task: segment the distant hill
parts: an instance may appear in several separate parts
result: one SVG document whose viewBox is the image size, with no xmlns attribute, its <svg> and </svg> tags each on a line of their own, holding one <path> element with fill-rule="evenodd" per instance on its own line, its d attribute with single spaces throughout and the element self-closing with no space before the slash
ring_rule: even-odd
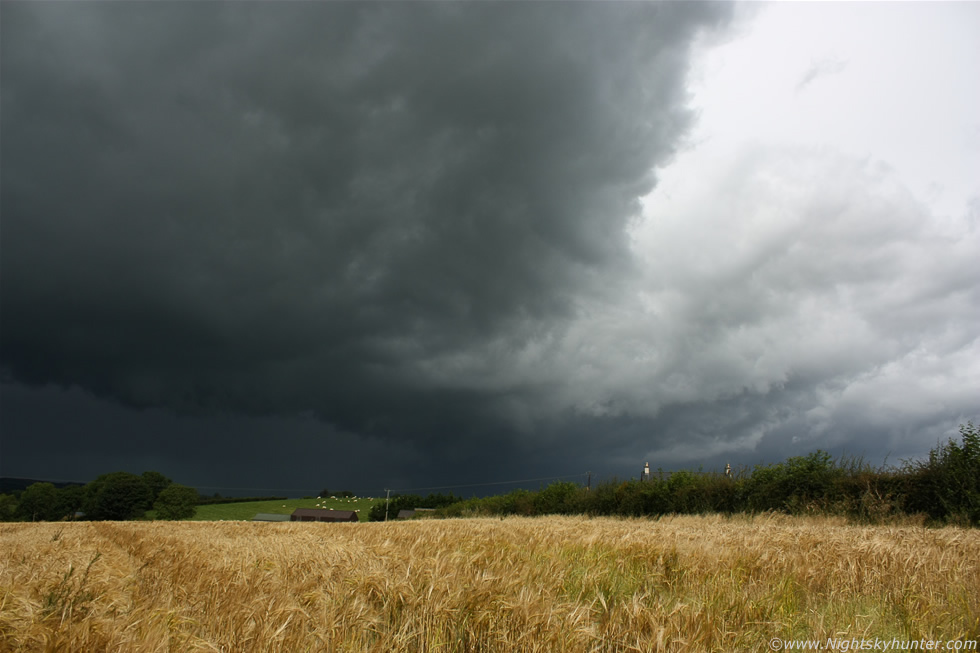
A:
<svg viewBox="0 0 980 653">
<path fill-rule="evenodd" d="M 13 493 L 22 491 L 34 483 L 49 482 L 57 488 L 62 488 L 72 486 L 81 486 L 85 484 L 78 482 L 49 481 L 41 479 L 28 479 L 22 478 L 0 477 L 0 494 L 5 493 Z"/>
</svg>

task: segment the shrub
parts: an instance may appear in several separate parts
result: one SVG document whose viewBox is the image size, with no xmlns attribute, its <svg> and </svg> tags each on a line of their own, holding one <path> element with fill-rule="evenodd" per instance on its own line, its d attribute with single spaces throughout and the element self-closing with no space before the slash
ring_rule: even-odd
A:
<svg viewBox="0 0 980 653">
<path fill-rule="evenodd" d="M 175 484 L 171 484 L 160 492 L 154 505 L 158 519 L 169 520 L 181 520 L 193 517 L 197 509 L 197 491 L 193 488 Z"/>
<path fill-rule="evenodd" d="M 913 512 L 923 512 L 935 520 L 975 525 L 980 525 L 980 429 L 971 422 L 960 427 L 962 445 L 951 439 L 932 450 L 926 461 L 906 462 L 905 471 L 909 478 L 906 510 Z"/>
<path fill-rule="evenodd" d="M 805 456 L 791 457 L 782 463 L 756 467 L 749 476 L 737 483 L 738 491 L 737 501 L 745 510 L 757 512 L 773 510 L 795 513 L 826 510 L 829 504 L 829 497 L 835 481 L 842 473 L 827 452 L 818 450 Z"/>
<path fill-rule="evenodd" d="M 571 482 L 554 482 L 538 492 L 534 498 L 533 502 L 535 513 L 540 515 L 547 514 L 571 514 L 580 512 L 582 502 L 579 495 L 584 491 L 578 484 Z"/>
<path fill-rule="evenodd" d="M 583 512 L 595 516 L 615 514 L 617 505 L 616 492 L 617 481 L 614 479 L 610 481 L 598 483 L 586 493 L 583 499 Z"/>
<path fill-rule="evenodd" d="M 788 498 L 785 494 L 785 480 L 786 474 L 785 465 L 781 464 L 773 465 L 759 465 L 754 468 L 751 473 L 736 483 L 737 499 L 744 511 L 751 512 L 763 512 L 773 510 L 783 510 Z"/>
</svg>

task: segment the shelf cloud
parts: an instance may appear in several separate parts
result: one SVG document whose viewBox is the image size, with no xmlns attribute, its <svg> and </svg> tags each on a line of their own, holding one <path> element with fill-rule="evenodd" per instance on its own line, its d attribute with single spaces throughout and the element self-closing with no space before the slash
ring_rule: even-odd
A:
<svg viewBox="0 0 980 653">
<path fill-rule="evenodd" d="M 283 488 L 339 482 L 357 488 L 437 485 L 593 470 L 628 476 L 645 458 L 664 465 L 752 463 L 820 448 L 878 455 L 916 455 L 980 411 L 980 292 L 976 281 L 978 192 L 951 175 L 946 186 L 959 200 L 955 214 L 942 213 L 898 163 L 823 143 L 732 139 L 739 107 L 711 100 L 712 52 L 743 46 L 768 14 L 726 3 L 557 3 L 17 4 L 5 7 L 2 28 L 2 221 L 0 367 L 3 373 L 3 475 L 73 478 L 129 467 L 161 470 L 190 485 Z M 860 54 L 843 48 L 839 59 L 807 51 L 796 68 L 769 79 L 789 102 L 816 102 L 862 70 Z M 206 462 L 222 455 L 232 463 L 217 472 Z M 54 445 L 77 454 L 50 460 Z"/>
</svg>

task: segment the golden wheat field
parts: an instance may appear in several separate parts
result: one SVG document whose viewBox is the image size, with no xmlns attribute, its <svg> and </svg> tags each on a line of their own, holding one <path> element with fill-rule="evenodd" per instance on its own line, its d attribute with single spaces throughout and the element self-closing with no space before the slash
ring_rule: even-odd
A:
<svg viewBox="0 0 980 653">
<path fill-rule="evenodd" d="M 768 517 L 667 517 L 657 520 L 568 517 L 446 520 L 352 524 L 212 522 L 18 523 L 0 525 L 0 649 L 13 651 L 765 651 L 770 637 L 825 639 L 831 637 L 971 640 L 980 634 L 980 531 L 955 528 L 931 530 L 916 526 L 854 526 L 829 518 Z"/>
</svg>

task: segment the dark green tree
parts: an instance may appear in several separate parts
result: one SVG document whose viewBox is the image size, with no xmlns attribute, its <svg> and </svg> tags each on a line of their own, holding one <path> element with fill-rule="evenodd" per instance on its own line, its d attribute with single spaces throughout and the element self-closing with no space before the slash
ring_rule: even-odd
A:
<svg viewBox="0 0 980 653">
<path fill-rule="evenodd" d="M 87 494 L 85 508 L 86 516 L 93 520 L 121 520 L 136 519 L 142 517 L 151 504 L 152 491 L 141 476 L 125 472 L 116 472 L 100 476 L 86 486 Z"/>
<path fill-rule="evenodd" d="M 86 496 L 86 492 L 84 486 L 76 485 L 71 485 L 61 488 L 57 492 L 57 510 L 61 518 L 73 519 L 76 512 L 81 511 L 84 506 Z"/>
<path fill-rule="evenodd" d="M 198 500 L 197 491 L 193 488 L 177 484 L 171 484 L 160 492 L 154 504 L 158 519 L 171 520 L 187 519 L 194 516 Z"/>
<path fill-rule="evenodd" d="M 155 471 L 146 471 L 141 476 L 152 494 L 150 502 L 151 506 L 156 500 L 160 493 L 166 488 L 172 484 L 172 480 L 160 473 Z"/>
<path fill-rule="evenodd" d="M 16 497 L 10 494 L 0 494 L 0 522 L 5 522 L 14 521 L 17 517 L 18 502 Z"/>
<path fill-rule="evenodd" d="M 59 513 L 58 498 L 58 492 L 54 485 L 50 483 L 42 482 L 29 485 L 21 494 L 17 511 L 19 517 L 27 521 L 54 521 L 64 516 Z"/>
</svg>

